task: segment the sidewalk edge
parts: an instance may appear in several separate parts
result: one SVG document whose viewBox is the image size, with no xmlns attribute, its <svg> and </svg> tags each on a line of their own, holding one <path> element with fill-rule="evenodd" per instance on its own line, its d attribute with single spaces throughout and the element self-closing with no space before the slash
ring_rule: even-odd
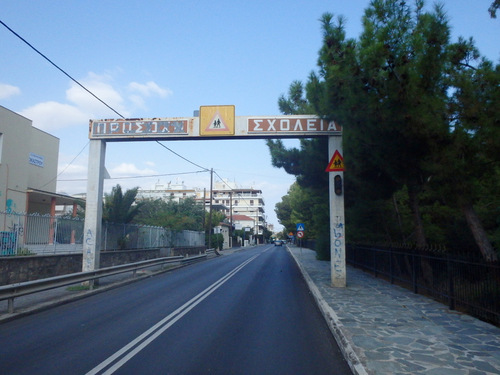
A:
<svg viewBox="0 0 500 375">
<path fill-rule="evenodd" d="M 334 310 L 328 304 L 323 297 L 321 293 L 307 272 L 302 266 L 291 250 L 287 246 L 287 250 L 292 256 L 295 262 L 298 266 L 321 312 L 325 319 L 328 326 L 339 346 L 349 366 L 355 375 L 368 375 L 367 372 L 342 330 L 343 326 Z"/>
</svg>

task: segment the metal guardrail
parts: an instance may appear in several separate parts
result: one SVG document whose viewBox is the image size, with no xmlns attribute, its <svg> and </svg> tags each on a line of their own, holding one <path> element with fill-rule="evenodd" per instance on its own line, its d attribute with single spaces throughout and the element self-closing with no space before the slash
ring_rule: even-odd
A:
<svg viewBox="0 0 500 375">
<path fill-rule="evenodd" d="M 160 258 L 104 268 L 98 270 L 75 273 L 37 280 L 30 281 L 7 285 L 0 286 L 0 300 L 8 300 L 8 313 L 14 313 L 14 299 L 19 297 L 60 287 L 84 282 L 110 276 L 133 271 L 159 265 L 176 263 L 187 264 L 200 260 L 203 258 L 207 258 L 208 254 L 198 255 L 199 256 L 185 257 L 181 256 L 167 257 Z"/>
</svg>

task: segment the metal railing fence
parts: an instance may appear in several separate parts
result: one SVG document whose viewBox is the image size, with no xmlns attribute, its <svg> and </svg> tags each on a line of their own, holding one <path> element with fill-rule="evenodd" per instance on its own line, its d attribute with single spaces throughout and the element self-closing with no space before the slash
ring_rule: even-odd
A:
<svg viewBox="0 0 500 375">
<path fill-rule="evenodd" d="M 134 272 L 134 277 L 136 271 L 142 269 L 155 266 L 160 266 L 168 264 L 174 264 L 187 265 L 207 258 L 210 254 L 206 254 L 190 257 L 177 256 L 171 257 L 166 257 L 142 261 L 89 271 L 70 274 L 57 276 L 49 278 L 18 283 L 4 286 L 0 286 L 0 301 L 4 300 L 8 300 L 8 313 L 14 313 L 14 299 L 20 297 L 60 287 L 79 283 L 129 272 Z"/>
<path fill-rule="evenodd" d="M 83 242 L 84 220 L 77 217 L 71 218 L 60 216 L 6 212 L 0 211 L 0 256 L 58 254 L 83 252 Z M 188 247 L 205 246 L 205 232 L 189 231 L 174 231 L 160 227 L 131 224 L 123 224 L 103 223 L 101 235 L 101 249 L 106 251 L 125 249 L 142 249 L 164 247 Z"/>
<path fill-rule="evenodd" d="M 469 255 L 453 255 L 442 252 L 425 251 L 416 249 L 403 249 L 387 247 L 376 247 L 357 245 L 347 245 L 346 260 L 351 265 L 371 272 L 377 277 L 384 277 L 389 281 L 411 289 L 415 293 L 421 293 L 448 305 L 449 309 L 462 311 L 468 314 L 496 325 L 500 327 L 500 264 L 485 262 Z"/>
</svg>

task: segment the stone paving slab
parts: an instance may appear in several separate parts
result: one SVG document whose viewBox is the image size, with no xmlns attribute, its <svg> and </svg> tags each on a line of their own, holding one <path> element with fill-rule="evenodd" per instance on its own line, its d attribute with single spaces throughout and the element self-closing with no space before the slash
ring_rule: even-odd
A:
<svg viewBox="0 0 500 375">
<path fill-rule="evenodd" d="M 292 246 L 287 247 L 296 260 L 311 288 L 335 337 L 345 348 L 345 354 L 355 374 L 385 375 L 389 374 L 402 375 L 487 375 L 500 374 L 500 328 L 455 311 L 451 311 L 444 305 L 403 288 L 374 277 L 358 269 L 347 266 L 347 288 L 332 288 L 330 278 L 330 262 L 316 260 L 315 252 L 311 250 Z"/>
</svg>

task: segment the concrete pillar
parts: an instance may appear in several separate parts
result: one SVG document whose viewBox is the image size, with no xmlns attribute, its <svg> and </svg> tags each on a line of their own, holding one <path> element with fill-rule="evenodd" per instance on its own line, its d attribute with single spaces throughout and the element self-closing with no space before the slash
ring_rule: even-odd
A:
<svg viewBox="0 0 500 375">
<path fill-rule="evenodd" d="M 104 165 L 106 145 L 105 141 L 97 140 L 90 140 L 88 166 L 88 175 L 85 214 L 83 254 L 82 271 L 92 271 L 100 268 L 100 255 L 102 216 L 103 183 L 105 171 Z"/>
<path fill-rule="evenodd" d="M 330 246 L 331 262 L 331 282 L 333 287 L 346 287 L 346 272 L 345 249 L 345 231 L 344 208 L 344 189 L 342 185 L 342 195 L 335 194 L 334 179 L 336 175 L 340 175 L 343 184 L 344 180 L 343 171 L 336 171 L 334 172 L 329 172 L 329 188 L 330 236 L 331 242 Z M 342 137 L 338 136 L 329 136 L 329 160 L 331 160 L 336 150 L 343 156 L 342 143 Z"/>
</svg>

